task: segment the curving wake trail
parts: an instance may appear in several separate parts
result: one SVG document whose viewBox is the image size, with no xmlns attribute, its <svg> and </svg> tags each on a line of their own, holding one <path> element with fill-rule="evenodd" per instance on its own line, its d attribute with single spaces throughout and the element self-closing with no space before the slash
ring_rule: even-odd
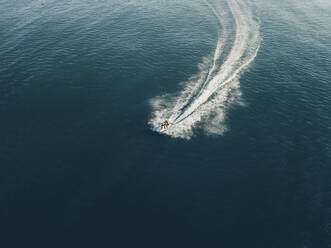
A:
<svg viewBox="0 0 331 248">
<path fill-rule="evenodd" d="M 160 125 L 166 118 L 172 125 L 165 133 L 173 137 L 190 139 L 193 134 L 193 128 L 199 123 L 202 128 L 209 134 L 222 134 L 226 129 L 224 123 L 226 111 L 229 105 L 240 97 L 239 82 L 240 76 L 256 57 L 261 41 L 258 22 L 254 19 L 249 6 L 242 1 L 238 0 L 226 0 L 227 10 L 223 4 L 222 7 L 206 2 L 220 23 L 220 30 L 218 42 L 212 59 L 205 58 L 203 62 L 199 67 L 199 73 L 191 78 L 187 83 L 184 89 L 178 95 L 157 97 L 151 101 L 152 106 L 154 110 L 149 124 L 153 126 Z"/>
</svg>

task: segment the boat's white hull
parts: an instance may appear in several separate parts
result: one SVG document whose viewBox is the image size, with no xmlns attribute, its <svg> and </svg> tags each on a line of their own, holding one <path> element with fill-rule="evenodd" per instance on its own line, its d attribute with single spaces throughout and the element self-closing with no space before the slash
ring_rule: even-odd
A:
<svg viewBox="0 0 331 248">
<path fill-rule="evenodd" d="M 152 131 L 162 133 L 166 131 L 168 129 L 162 126 L 158 126 L 156 127 L 151 128 Z"/>
</svg>

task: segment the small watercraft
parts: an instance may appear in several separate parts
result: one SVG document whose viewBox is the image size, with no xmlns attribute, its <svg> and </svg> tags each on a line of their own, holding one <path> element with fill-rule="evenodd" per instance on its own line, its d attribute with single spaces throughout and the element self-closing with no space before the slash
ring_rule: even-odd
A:
<svg viewBox="0 0 331 248">
<path fill-rule="evenodd" d="M 164 122 L 159 126 L 153 127 L 152 130 L 153 131 L 161 133 L 167 131 L 170 125 L 171 124 L 167 121 L 169 120 L 167 120 Z"/>
</svg>

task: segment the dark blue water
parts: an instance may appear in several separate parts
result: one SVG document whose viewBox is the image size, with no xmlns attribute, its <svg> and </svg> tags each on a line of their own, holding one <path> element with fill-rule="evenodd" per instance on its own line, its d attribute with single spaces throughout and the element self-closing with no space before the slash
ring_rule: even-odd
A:
<svg viewBox="0 0 331 248">
<path fill-rule="evenodd" d="M 147 124 L 153 111 L 149 100 L 162 94 L 178 92 L 188 78 L 198 72 L 198 65 L 204 57 L 213 53 L 218 39 L 218 21 L 204 2 L 189 0 L 180 1 L 134 0 L 123 2 L 112 0 L 97 1 L 93 0 L 32 0 L 18 1 L 0 0 L 0 247 L 136 247 L 319 248 L 331 248 L 331 83 L 331 5 L 327 0 L 299 1 L 253 0 L 250 5 L 259 22 L 262 40 L 258 55 L 240 79 L 241 101 L 245 104 L 232 104 L 226 112 L 226 133 L 208 136 L 197 127 L 191 140 L 174 138 L 150 132 Z"/>
</svg>

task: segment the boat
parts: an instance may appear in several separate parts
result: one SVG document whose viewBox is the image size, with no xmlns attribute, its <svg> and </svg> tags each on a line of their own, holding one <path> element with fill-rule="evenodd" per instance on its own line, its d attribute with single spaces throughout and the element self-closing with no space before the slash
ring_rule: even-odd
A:
<svg viewBox="0 0 331 248">
<path fill-rule="evenodd" d="M 160 125 L 160 126 L 153 127 L 152 130 L 153 131 L 161 133 L 167 131 L 169 128 L 170 124 L 167 120 Z"/>
</svg>

